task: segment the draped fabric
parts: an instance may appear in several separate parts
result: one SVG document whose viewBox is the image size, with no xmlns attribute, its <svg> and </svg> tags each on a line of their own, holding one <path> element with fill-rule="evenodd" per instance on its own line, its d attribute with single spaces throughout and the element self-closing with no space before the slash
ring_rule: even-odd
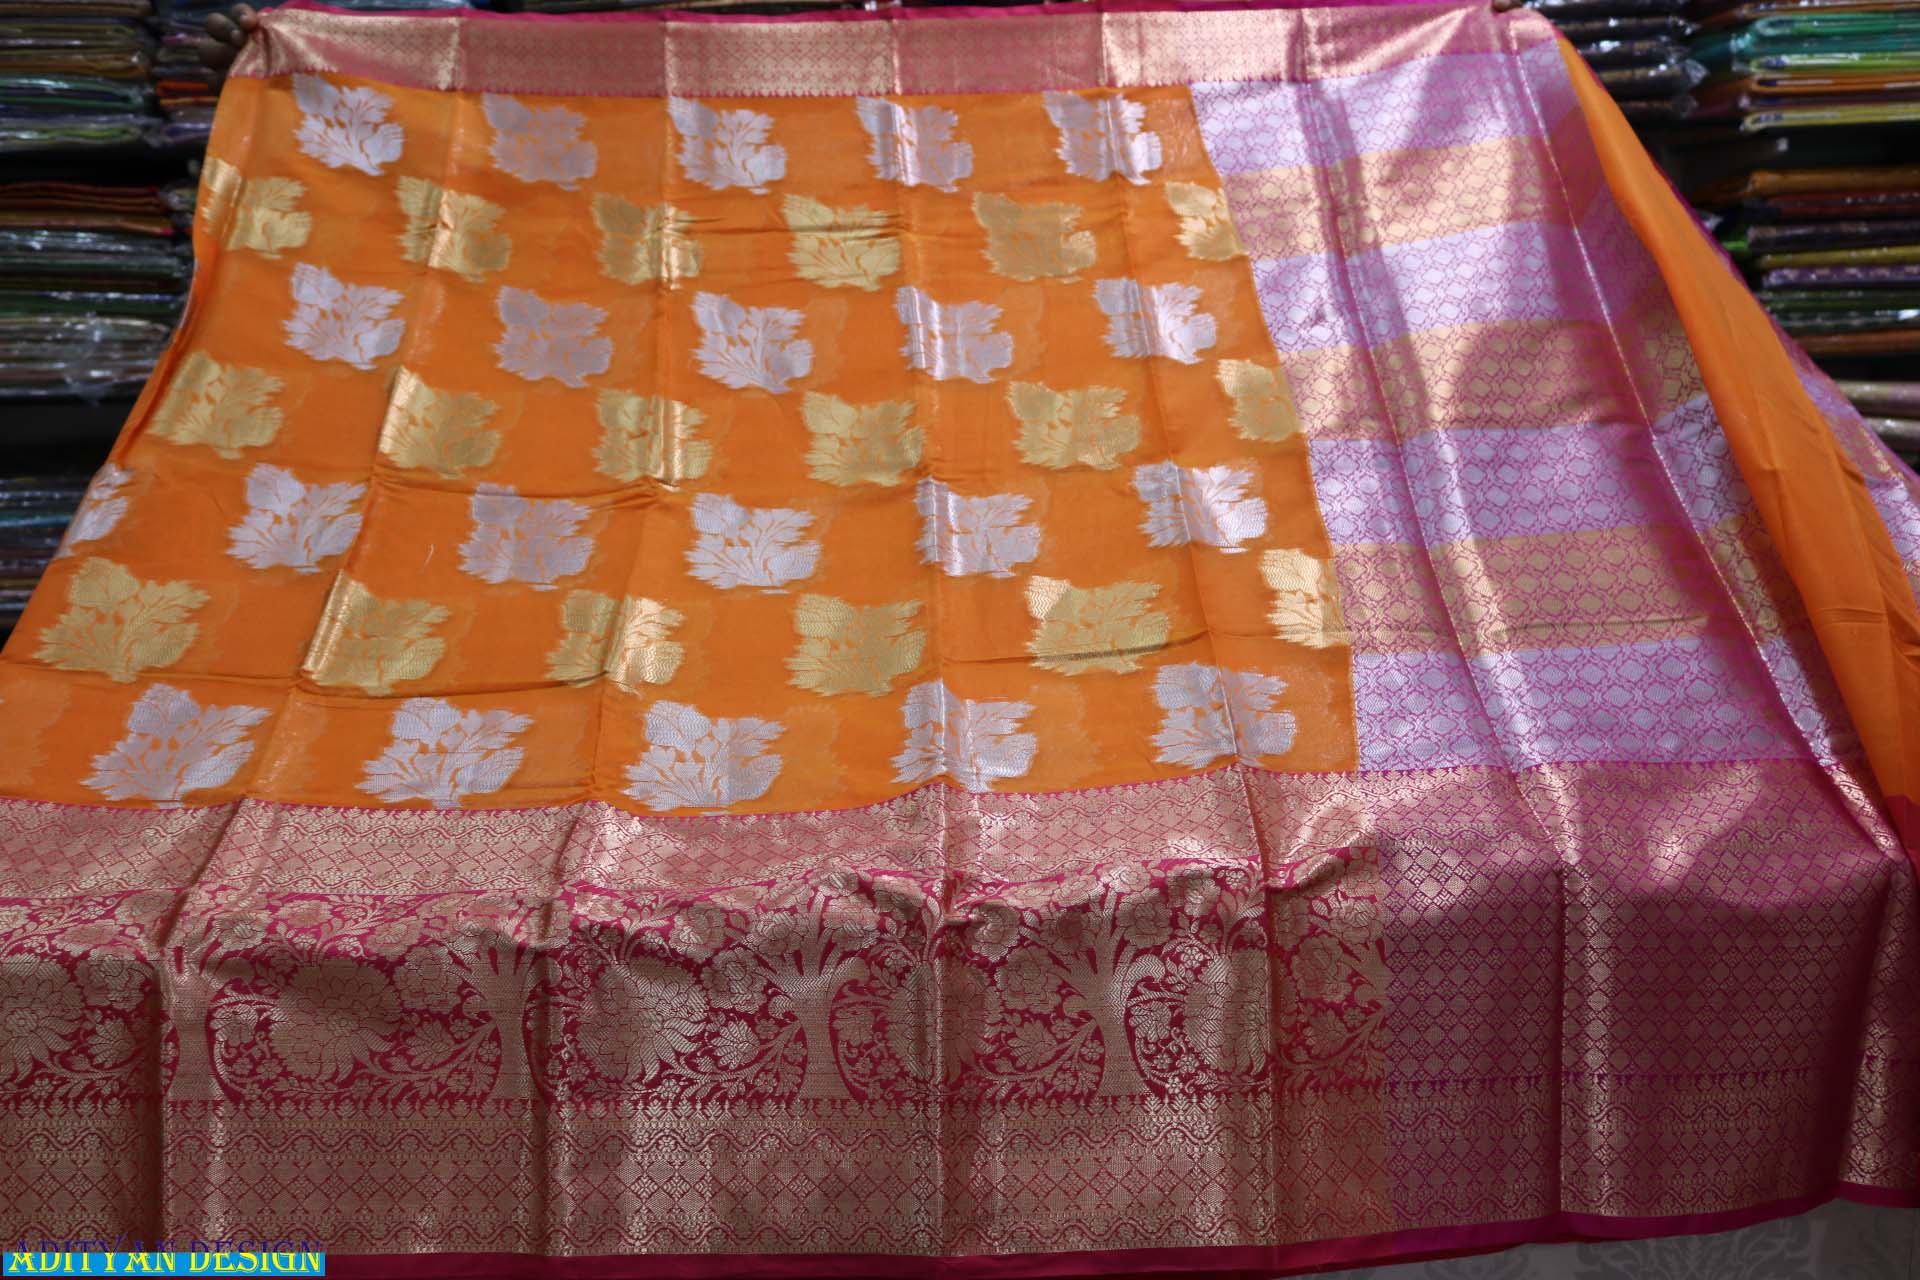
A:
<svg viewBox="0 0 1920 1280">
<path fill-rule="evenodd" d="M 1360 8 L 1096 7 L 790 20 L 354 15 L 296 4 L 266 16 L 222 98 L 203 184 L 189 312 L 0 663 L 0 1239 L 309 1242 L 343 1275 L 1034 1275 L 1272 1272 L 1572 1237 L 1731 1228 L 1831 1199 L 1920 1201 L 1920 911 L 1913 866 L 1920 486 L 1746 295 L 1545 21 L 1472 4 Z"/>
</svg>

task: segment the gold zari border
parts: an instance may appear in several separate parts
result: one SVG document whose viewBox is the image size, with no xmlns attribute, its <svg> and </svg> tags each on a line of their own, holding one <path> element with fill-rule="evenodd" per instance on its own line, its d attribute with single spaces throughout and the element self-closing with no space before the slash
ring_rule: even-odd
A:
<svg viewBox="0 0 1920 1280">
<path fill-rule="evenodd" d="M 424 16 L 365 15 L 296 8 L 269 13 L 233 74 L 264 79 L 301 73 L 343 75 L 420 88 L 573 96 L 826 96 L 1034 91 L 1189 84 L 1204 81 L 1296 81 L 1362 74 L 1434 54 L 1500 53 L 1554 39 L 1546 21 L 1524 16 L 1497 19 L 1477 0 L 1432 8 L 1420 21 L 1398 23 L 1399 37 L 1381 42 L 1373 7 L 1113 11 L 1058 5 L 979 16 L 972 12 L 905 10 L 768 20 L 739 18 L 671 19 L 635 14 L 586 15 L 565 19 L 487 14 Z"/>
</svg>

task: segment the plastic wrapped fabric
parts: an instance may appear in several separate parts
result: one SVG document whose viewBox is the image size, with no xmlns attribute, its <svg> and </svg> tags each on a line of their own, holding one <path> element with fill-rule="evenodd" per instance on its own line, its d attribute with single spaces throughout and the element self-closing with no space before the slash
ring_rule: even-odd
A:
<svg viewBox="0 0 1920 1280">
<path fill-rule="evenodd" d="M 1901 355 L 1920 352 L 1920 327 L 1905 329 L 1830 335 L 1805 335 L 1798 339 L 1800 346 L 1811 355 L 1830 357 L 1855 357 Z"/>
<path fill-rule="evenodd" d="M 1920 243 L 1854 248 L 1804 250 L 1763 253 L 1755 258 L 1755 267 L 1763 272 L 1785 267 L 1837 267 L 1904 266 L 1920 264 Z"/>
<path fill-rule="evenodd" d="M 1670 99 L 1691 89 L 1705 78 L 1706 70 L 1690 58 L 1677 61 L 1642 67 L 1618 67 L 1597 69 L 1595 73 L 1602 85 L 1618 99 Z"/>
<path fill-rule="evenodd" d="M 1864 419 L 1867 427 L 1888 444 L 1904 451 L 1920 450 L 1920 418 L 1901 418 L 1869 416 Z"/>
<path fill-rule="evenodd" d="M 1686 48 L 1683 42 L 1668 37 L 1655 37 L 1629 40 L 1612 39 L 1576 44 L 1575 49 L 1589 65 L 1599 68 L 1622 67 L 1645 67 L 1685 60 Z"/>
<path fill-rule="evenodd" d="M 1920 220 L 1889 220 L 1882 221 L 1850 221 L 1764 224 L 1750 227 L 1747 233 L 1748 248 L 1755 254 L 1803 249 L 1846 248 L 1920 243 Z"/>
<path fill-rule="evenodd" d="M 1614 16 L 1558 19 L 1555 24 L 1567 38 L 1578 46 L 1585 42 L 1654 38 L 1684 40 L 1697 30 L 1696 24 L 1684 17 L 1673 14 Z"/>
<path fill-rule="evenodd" d="M 1557 21 L 1563 17 L 1579 18 L 1608 17 L 1681 16 L 1687 12 L 1688 0 L 1528 0 L 1527 7 Z"/>
<path fill-rule="evenodd" d="M 1920 418 L 1920 381 L 1862 380 L 1843 380 L 1837 384 L 1841 392 L 1862 411 L 1906 418 Z"/>
</svg>

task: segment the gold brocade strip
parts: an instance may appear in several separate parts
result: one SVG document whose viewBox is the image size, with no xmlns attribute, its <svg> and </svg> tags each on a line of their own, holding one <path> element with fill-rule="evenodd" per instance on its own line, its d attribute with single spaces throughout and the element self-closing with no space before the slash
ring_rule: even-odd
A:
<svg viewBox="0 0 1920 1280">
<path fill-rule="evenodd" d="M 694 97 L 1005 92 L 1178 85 L 1209 81 L 1295 81 L 1365 74 L 1420 57 L 1505 51 L 1554 39 L 1546 21 L 1519 16 L 1505 32 L 1481 3 L 1434 6 L 1421 22 L 1400 23 L 1401 36 L 1385 42 L 1376 37 L 1377 15 L 1368 7 L 1293 9 L 1012 11 L 984 19 L 927 11 L 776 19 L 663 19 L 646 15 L 597 15 L 559 21 L 490 15 L 424 18 L 293 9 L 270 14 L 235 68 L 235 75 L 266 79 L 294 74 L 341 75 L 421 88 L 571 96 Z"/>
</svg>

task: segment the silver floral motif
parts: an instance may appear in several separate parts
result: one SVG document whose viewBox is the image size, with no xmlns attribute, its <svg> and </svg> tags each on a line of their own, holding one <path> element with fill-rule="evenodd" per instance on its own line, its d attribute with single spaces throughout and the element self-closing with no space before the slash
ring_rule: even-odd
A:
<svg viewBox="0 0 1920 1280">
<path fill-rule="evenodd" d="M 475 527 L 461 549 L 461 569 L 489 583 L 526 582 L 541 590 L 551 589 L 556 580 L 582 572 L 592 552 L 592 539 L 576 532 L 589 513 L 585 506 L 567 499 L 536 500 L 520 497 L 509 487 L 483 483 L 468 502 Z"/>
<path fill-rule="evenodd" d="M 111 533 L 125 514 L 130 499 L 119 492 L 134 479 L 134 471 L 110 462 L 103 465 L 93 478 L 81 503 L 69 525 L 55 559 L 70 555 L 77 544 L 101 539 Z"/>
<path fill-rule="evenodd" d="M 959 121 L 956 113 L 939 106 L 909 107 L 878 98 L 863 97 L 856 99 L 856 111 L 872 142 L 867 156 L 878 178 L 908 186 L 928 185 L 949 193 L 955 191 L 957 182 L 971 175 L 973 155 L 972 146 L 951 136 Z"/>
<path fill-rule="evenodd" d="M 381 176 L 385 166 L 399 159 L 405 139 L 401 125 L 385 120 L 394 103 L 392 97 L 368 87 L 341 89 L 316 76 L 297 74 L 292 77 L 294 97 L 303 117 L 296 136 L 300 149 L 330 168 L 352 168 L 373 176 Z"/>
<path fill-rule="evenodd" d="M 382 755 L 366 764 L 364 780 L 358 789 L 390 803 L 423 799 L 438 809 L 458 808 L 467 797 L 498 792 L 522 763 L 523 751 L 512 742 L 533 723 L 529 717 L 499 710 L 461 712 L 444 699 L 408 699 L 392 717 L 390 745 Z"/>
<path fill-rule="evenodd" d="M 1273 711 L 1273 702 L 1287 686 L 1279 677 L 1226 670 L 1206 664 L 1186 663 L 1163 666 L 1156 676 L 1155 697 L 1163 712 L 1162 725 L 1153 738 L 1161 762 L 1199 768 L 1225 755 L 1255 761 L 1262 756 L 1283 754 L 1292 748 L 1297 723 L 1292 713 Z"/>
<path fill-rule="evenodd" d="M 565 107 L 530 108 L 510 97 L 496 94 L 483 94 L 482 111 L 495 132 L 490 153 L 498 168 L 524 182 L 551 182 L 571 191 L 582 181 L 593 176 L 597 166 L 597 150 L 593 143 L 578 137 L 586 118 Z"/>
<path fill-rule="evenodd" d="M 657 810 L 682 808 L 719 809 L 764 795 L 781 770 L 782 758 L 766 750 L 784 730 L 780 723 L 756 718 L 710 718 L 685 704 L 661 700 L 648 709 L 646 725 L 649 746 L 639 762 L 627 768 L 627 795 Z"/>
<path fill-rule="evenodd" d="M 354 961 L 335 959 L 296 971 L 269 1027 L 274 1049 L 296 1074 L 311 1079 L 336 1080 L 349 1074 L 357 1063 L 387 1048 L 398 1021 L 398 999 L 390 983 L 380 971 Z"/>
<path fill-rule="evenodd" d="M 1044 95 L 1045 110 L 1060 134 L 1056 151 L 1071 174 L 1099 181 L 1117 175 L 1138 186 L 1148 181 L 1146 175 L 1161 166 L 1162 152 L 1159 136 L 1144 129 L 1145 107 L 1118 94 L 1095 96 L 1050 91 Z"/>
<path fill-rule="evenodd" d="M 697 538 L 686 554 L 691 575 L 719 588 L 752 587 L 776 591 L 784 590 L 788 583 L 812 576 L 820 553 L 820 543 L 802 537 L 815 521 L 812 514 L 787 508 L 748 508 L 722 494 L 702 493 L 693 498 L 692 517 Z"/>
<path fill-rule="evenodd" d="M 974 301 L 948 304 L 937 302 L 918 287 L 904 286 L 896 292 L 896 311 L 907 332 L 902 354 L 908 356 L 910 367 L 927 373 L 937 380 L 962 378 L 984 384 L 992 381 L 995 373 L 1013 362 L 1013 342 L 1010 334 L 994 330 L 1003 313 L 997 305 Z"/>
<path fill-rule="evenodd" d="M 813 365 L 812 343 L 796 337 L 804 314 L 788 308 L 748 308 L 722 295 L 701 292 L 694 300 L 695 317 L 702 330 L 703 339 L 695 354 L 702 373 L 735 390 L 753 386 L 777 394 L 788 391 L 790 381 L 807 376 Z"/>
<path fill-rule="evenodd" d="M 586 377 L 604 373 L 611 363 L 612 341 L 597 332 L 606 319 L 606 311 L 584 303 L 549 303 L 528 290 L 503 286 L 495 302 L 504 333 L 494 348 L 502 369 L 532 381 L 548 377 L 571 387 L 584 387 Z"/>
<path fill-rule="evenodd" d="M 177 805 L 187 793 L 224 786 L 251 756 L 254 747 L 246 732 L 262 723 L 270 714 L 267 709 L 248 706 L 203 706 L 188 693 L 166 684 L 154 684 L 141 695 L 128 715 L 126 736 L 109 751 L 92 759 L 93 772 L 84 783 L 113 801 L 144 800 L 167 806 Z"/>
<path fill-rule="evenodd" d="M 1098 280 L 1095 286 L 1096 300 L 1109 319 L 1105 342 L 1117 357 L 1146 359 L 1157 355 L 1187 364 L 1198 363 L 1201 352 L 1215 345 L 1216 323 L 1211 315 L 1197 309 L 1202 294 L 1196 286 L 1178 283 L 1144 286 L 1129 277 Z"/>
<path fill-rule="evenodd" d="M 936 680 L 913 686 L 905 701 L 902 714 L 908 738 L 901 752 L 894 757 L 895 782 L 922 783 L 945 774 L 967 791 L 989 791 L 995 780 L 1021 777 L 1030 769 L 1038 744 L 1034 734 L 1019 732 L 1023 720 L 1034 711 L 1031 703 L 1010 701 L 975 701 L 954 696 L 941 680 Z"/>
<path fill-rule="evenodd" d="M 37 1063 L 49 1061 L 65 1048 L 79 1029 L 85 1013 L 82 992 L 60 965 L 35 955 L 18 953 L 0 957 L 0 1080 L 12 1080 L 28 1075 Z"/>
<path fill-rule="evenodd" d="M 710 1007 L 699 981 L 686 970 L 644 957 L 627 966 L 608 968 L 597 980 L 582 1005 L 581 1046 L 596 1068 L 614 1079 L 645 1079 L 694 1049 Z"/>
<path fill-rule="evenodd" d="M 301 263 L 294 268 L 290 288 L 296 311 L 283 325 L 288 345 L 320 361 L 341 361 L 363 370 L 371 369 L 375 360 L 397 350 L 405 321 L 389 315 L 402 299 L 400 293 L 383 287 L 348 285 L 321 267 Z"/>
<path fill-rule="evenodd" d="M 1246 551 L 1242 544 L 1265 534 L 1268 512 L 1264 499 L 1248 495 L 1258 481 L 1258 472 L 1251 467 L 1218 466 L 1192 469 L 1167 462 L 1136 467 L 1133 486 L 1148 508 L 1141 524 L 1151 546 L 1162 547 L 1195 544 L 1217 547 L 1233 554 Z"/>
<path fill-rule="evenodd" d="M 769 185 L 785 176 L 787 160 L 785 148 L 767 141 L 773 122 L 770 116 L 748 110 L 715 110 L 691 99 L 669 98 L 669 114 L 682 139 L 679 159 L 688 179 L 719 191 L 736 186 L 763 195 Z"/>
<path fill-rule="evenodd" d="M 1032 500 L 1020 494 L 958 495 L 944 482 L 924 477 L 915 488 L 915 506 L 923 520 L 923 532 L 917 543 L 924 563 L 937 563 L 948 576 L 984 575 L 1011 577 L 1016 566 L 1038 557 L 1041 535 L 1040 525 L 1021 522 Z"/>
<path fill-rule="evenodd" d="M 301 574 L 315 573 L 321 561 L 344 553 L 352 544 L 362 524 L 356 507 L 366 493 L 363 485 L 346 483 L 306 485 L 284 468 L 259 463 L 250 472 L 245 486 L 250 511 L 229 533 L 228 555 L 259 569 L 286 566 Z"/>
</svg>

